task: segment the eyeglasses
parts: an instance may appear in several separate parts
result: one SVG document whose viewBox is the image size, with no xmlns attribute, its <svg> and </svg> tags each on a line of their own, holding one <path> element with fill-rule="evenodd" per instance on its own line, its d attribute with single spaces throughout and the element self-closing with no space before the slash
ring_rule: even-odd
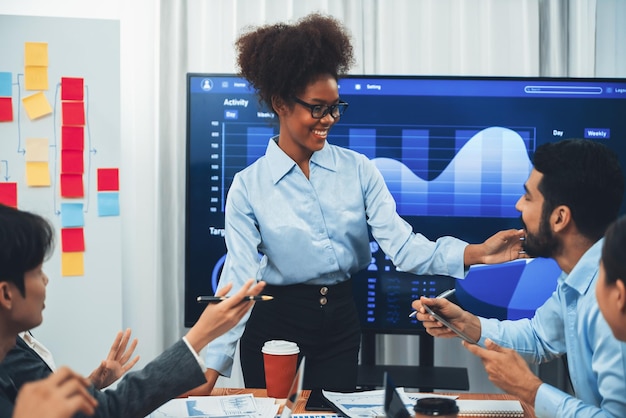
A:
<svg viewBox="0 0 626 418">
<path fill-rule="evenodd" d="M 310 109 L 311 113 L 311 117 L 315 119 L 321 119 L 330 114 L 335 120 L 342 115 L 348 107 L 348 103 L 343 101 L 339 101 L 338 103 L 331 105 L 309 104 L 294 96 L 292 100 L 301 105 Z"/>
</svg>

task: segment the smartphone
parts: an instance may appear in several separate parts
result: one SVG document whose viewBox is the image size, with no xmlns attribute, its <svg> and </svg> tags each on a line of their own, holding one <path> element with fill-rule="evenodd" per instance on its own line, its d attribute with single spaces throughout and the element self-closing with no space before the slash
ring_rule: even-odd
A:
<svg viewBox="0 0 626 418">
<path fill-rule="evenodd" d="M 432 316 L 438 321 L 451 330 L 461 338 L 467 342 L 471 344 L 477 344 L 477 341 L 475 341 L 466 334 L 459 329 L 453 325 L 446 319 L 434 311 L 427 305 L 422 305 L 428 313 Z"/>
<path fill-rule="evenodd" d="M 312 389 L 308 399 L 305 406 L 305 410 L 310 411 L 335 411 L 326 400 L 323 395 L 321 389 Z"/>
</svg>

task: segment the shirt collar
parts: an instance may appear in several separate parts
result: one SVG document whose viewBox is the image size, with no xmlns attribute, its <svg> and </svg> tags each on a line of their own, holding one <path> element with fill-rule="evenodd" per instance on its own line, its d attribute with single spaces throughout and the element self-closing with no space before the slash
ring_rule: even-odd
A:
<svg viewBox="0 0 626 418">
<path fill-rule="evenodd" d="M 577 291 L 581 295 L 586 293 L 596 278 L 599 268 L 603 239 L 600 239 L 591 247 L 586 251 L 570 273 L 565 279 L 565 283 Z"/>
<path fill-rule="evenodd" d="M 270 139 L 266 152 L 266 156 L 274 184 L 277 183 L 296 166 L 296 163 L 277 145 L 278 135 Z M 336 166 L 329 144 L 325 143 L 323 149 L 314 153 L 311 158 L 310 162 L 331 171 L 335 171 L 335 166 Z"/>
</svg>

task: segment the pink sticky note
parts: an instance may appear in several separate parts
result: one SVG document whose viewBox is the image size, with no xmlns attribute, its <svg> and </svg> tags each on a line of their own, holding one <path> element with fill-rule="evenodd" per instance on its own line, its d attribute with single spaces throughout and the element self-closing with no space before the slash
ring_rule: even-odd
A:
<svg viewBox="0 0 626 418">
<path fill-rule="evenodd" d="M 0 185 L 0 203 L 12 207 L 17 208 L 17 183 L 13 182 L 2 182 Z"/>
<path fill-rule="evenodd" d="M 85 125 L 85 121 L 84 102 L 80 101 L 74 102 L 70 101 L 62 102 L 62 124 L 65 125 L 75 126 L 80 125 L 80 126 Z"/>
<path fill-rule="evenodd" d="M 61 150 L 61 158 L 62 162 L 61 167 L 61 172 L 64 173 L 84 174 L 84 152 L 77 150 Z"/>
<path fill-rule="evenodd" d="M 79 78 L 61 77 L 61 100 L 83 101 L 84 95 L 83 78 Z"/>
<path fill-rule="evenodd" d="M 77 198 L 84 197 L 83 176 L 82 174 L 60 174 L 61 192 L 61 196 L 68 198 Z"/>
<path fill-rule="evenodd" d="M 119 168 L 99 168 L 97 176 L 97 191 L 119 191 Z"/>
<path fill-rule="evenodd" d="M 84 151 L 84 126 L 62 126 L 62 150 L 77 150 Z"/>
<path fill-rule="evenodd" d="M 12 98 L 10 97 L 0 97 L 0 122 L 9 122 L 13 121 Z"/>
<path fill-rule="evenodd" d="M 62 248 L 62 252 L 84 252 L 85 250 L 84 232 L 83 228 L 61 228 Z"/>
</svg>

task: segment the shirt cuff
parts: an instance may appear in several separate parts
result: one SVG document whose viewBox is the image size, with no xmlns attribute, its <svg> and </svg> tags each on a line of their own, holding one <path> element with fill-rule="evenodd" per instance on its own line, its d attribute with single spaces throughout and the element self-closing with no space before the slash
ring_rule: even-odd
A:
<svg viewBox="0 0 626 418">
<path fill-rule="evenodd" d="M 182 338 L 188 348 L 195 358 L 203 373 L 205 373 L 207 369 L 204 362 L 200 356 L 195 351 L 188 341 L 184 335 Z"/>
<path fill-rule="evenodd" d="M 539 386 L 536 394 L 534 407 L 536 416 L 539 417 L 557 417 L 558 415 L 559 406 L 562 404 L 563 400 L 567 395 L 563 392 L 554 387 L 544 383 Z"/>
</svg>

